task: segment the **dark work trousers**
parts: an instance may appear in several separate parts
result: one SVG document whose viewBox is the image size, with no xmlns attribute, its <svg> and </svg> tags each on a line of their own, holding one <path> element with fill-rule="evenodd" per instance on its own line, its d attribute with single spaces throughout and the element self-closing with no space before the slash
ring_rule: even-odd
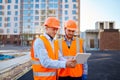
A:
<svg viewBox="0 0 120 80">
<path fill-rule="evenodd" d="M 73 77 L 67 76 L 69 77 L 59 77 L 58 80 L 82 80 L 82 77 Z"/>
</svg>

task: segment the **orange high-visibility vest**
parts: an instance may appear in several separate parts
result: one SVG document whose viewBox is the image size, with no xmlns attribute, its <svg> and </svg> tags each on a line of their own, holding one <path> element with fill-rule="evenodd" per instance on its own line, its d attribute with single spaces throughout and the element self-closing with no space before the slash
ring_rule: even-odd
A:
<svg viewBox="0 0 120 80">
<path fill-rule="evenodd" d="M 34 56 L 34 51 L 33 46 L 32 44 L 31 52 L 32 66 L 33 70 L 34 80 L 56 80 L 56 73 L 57 75 L 56 70 L 57 69 L 45 68 L 45 67 L 41 65 L 40 60 Z M 47 51 L 48 51 L 48 54 L 49 58 L 53 59 L 54 60 L 58 60 L 58 49 L 57 45 L 58 45 L 56 40 L 54 43 L 54 52 L 53 50 L 50 43 L 44 36 L 40 36 L 40 40 L 41 38 L 43 42 Z"/>
<path fill-rule="evenodd" d="M 75 68 L 71 68 L 59 69 L 58 72 L 58 76 L 61 77 L 68 77 L 66 76 L 75 77 L 81 77 L 83 73 L 83 65 L 81 64 L 77 64 Z M 67 58 L 74 57 L 76 55 L 77 51 L 76 47 L 77 49 L 76 43 L 77 45 L 76 40 L 77 39 L 74 39 L 71 44 L 70 48 L 69 49 L 65 41 L 63 39 L 62 42 L 62 50 L 63 56 Z M 83 51 L 83 40 L 81 39 L 79 39 L 79 43 L 80 47 L 79 52 L 82 53 Z"/>
</svg>

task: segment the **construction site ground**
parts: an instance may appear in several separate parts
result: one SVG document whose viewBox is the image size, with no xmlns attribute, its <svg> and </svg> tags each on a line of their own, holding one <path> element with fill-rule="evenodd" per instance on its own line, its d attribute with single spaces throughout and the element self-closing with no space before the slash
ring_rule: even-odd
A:
<svg viewBox="0 0 120 80">
<path fill-rule="evenodd" d="M 86 51 L 92 53 L 91 57 L 88 59 L 88 68 L 89 66 L 88 70 L 89 68 L 88 73 L 88 80 L 120 80 L 120 51 Z M 30 71 L 18 79 L 19 80 L 33 80 L 33 74 L 31 69 Z"/>
<path fill-rule="evenodd" d="M 7 55 L 11 55 L 15 57 L 10 59 L 6 58 L 5 60 L 5 58 L 1 60 L 0 61 L 0 80 L 16 80 L 27 72 L 31 69 L 30 52 L 29 51 L 30 47 L 26 46 L 18 46 L 8 45 L 3 46 L 5 47 L 0 47 L 0 54 Z"/>
<path fill-rule="evenodd" d="M 105 51 L 86 51 L 93 54 L 91 56 L 88 60 L 88 80 L 120 80 L 120 57 L 119 59 L 120 55 L 120 51 L 112 51 L 109 50 Z M 6 76 L 1 73 L 0 76 L 2 76 L 3 77 L 7 77 L 4 79 L 3 80 L 33 80 L 33 73 L 31 68 L 27 68 L 26 66 L 31 67 L 31 63 L 28 61 L 23 64 L 19 64 L 19 65 L 8 70 L 8 73 L 7 71 L 6 75 L 10 74 L 12 75 Z M 0 48 L 0 53 L 5 52 L 9 50 L 12 52 L 18 51 L 16 52 L 21 51 L 19 52 L 29 51 L 30 47 L 26 46 L 16 46 L 6 45 L 2 48 Z M 1 66 L 0 66 L 0 68 L 3 68 L 1 67 L 2 66 L 1 64 L 0 62 L 0 64 Z M 2 78 L 0 77 L 0 80 L 2 80 Z M 27 57 L 26 55 L 25 59 Z M 16 72 L 17 74 L 17 75 L 15 74 Z M 5 75 L 5 72 L 4 73 Z M 11 78 L 12 76 L 12 79 Z"/>
</svg>

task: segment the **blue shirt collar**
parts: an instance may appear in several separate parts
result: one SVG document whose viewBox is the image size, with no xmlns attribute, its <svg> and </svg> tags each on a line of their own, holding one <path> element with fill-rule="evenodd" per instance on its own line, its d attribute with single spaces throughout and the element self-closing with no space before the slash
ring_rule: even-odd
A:
<svg viewBox="0 0 120 80">
<path fill-rule="evenodd" d="M 51 40 L 49 41 L 55 40 L 53 39 L 46 33 L 42 34 L 49 40 Z"/>
<path fill-rule="evenodd" d="M 66 41 L 68 41 L 66 37 L 65 35 L 63 39 Z M 73 41 L 75 38 L 74 37 L 69 41 Z"/>
</svg>

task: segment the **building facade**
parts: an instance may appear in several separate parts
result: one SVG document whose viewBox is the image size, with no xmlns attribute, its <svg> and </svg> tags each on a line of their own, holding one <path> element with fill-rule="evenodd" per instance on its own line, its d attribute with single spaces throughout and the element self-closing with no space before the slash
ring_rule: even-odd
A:
<svg viewBox="0 0 120 80">
<path fill-rule="evenodd" d="M 64 33 L 62 32 L 63 30 L 64 22 L 69 19 L 71 19 L 75 20 L 78 25 L 78 29 L 80 26 L 80 0 L 0 0 L 0 43 L 3 44 L 12 44 L 23 45 L 27 45 L 31 44 L 31 41 L 36 37 L 34 36 L 39 35 L 43 33 L 44 32 L 44 28 L 43 24 L 46 19 L 46 18 L 51 16 L 56 17 L 60 20 L 61 26 L 61 31 L 60 29 L 59 34 Z M 79 30 L 79 28 L 77 32 L 78 34 Z"/>
<path fill-rule="evenodd" d="M 86 32 L 85 39 L 85 49 L 88 50 L 98 50 L 99 48 L 99 41 L 98 37 L 99 31 L 97 30 L 86 30 L 85 34 Z"/>
<path fill-rule="evenodd" d="M 0 0 L 0 44 L 14 44 L 19 45 L 20 43 L 20 34 L 19 36 L 20 32 L 20 15 L 19 17 L 20 13 L 20 3 L 19 5 L 20 1 L 21 0 Z"/>
<path fill-rule="evenodd" d="M 99 21 L 95 23 L 95 30 L 86 30 L 85 34 L 86 32 L 85 43 L 85 49 L 88 50 L 120 50 L 120 45 L 119 47 L 120 43 L 120 33 L 119 29 L 115 29 L 115 22 L 113 21 Z"/>
<path fill-rule="evenodd" d="M 75 20 L 77 24 L 78 28 L 78 31 L 75 33 L 80 34 L 79 30 L 80 32 L 80 0 L 58 0 L 59 2 L 59 7 L 60 5 L 59 10 L 60 8 L 59 13 L 59 18 L 61 22 L 61 29 L 60 33 L 64 35 L 64 25 L 65 21 L 69 20 L 70 19 Z"/>
<path fill-rule="evenodd" d="M 120 50 L 120 31 L 117 29 L 104 29 L 104 31 L 100 33 L 100 39 L 99 43 L 100 45 L 99 46 L 100 50 Z"/>
<path fill-rule="evenodd" d="M 46 18 L 51 16 L 59 18 L 58 17 L 58 0 L 21 0 L 21 28 L 22 26 L 21 33 L 21 37 L 22 41 L 21 44 L 23 45 L 27 45 L 31 44 L 32 41 L 36 35 L 39 35 L 43 33 L 44 32 L 44 28 L 43 24 L 46 19 Z"/>
</svg>

